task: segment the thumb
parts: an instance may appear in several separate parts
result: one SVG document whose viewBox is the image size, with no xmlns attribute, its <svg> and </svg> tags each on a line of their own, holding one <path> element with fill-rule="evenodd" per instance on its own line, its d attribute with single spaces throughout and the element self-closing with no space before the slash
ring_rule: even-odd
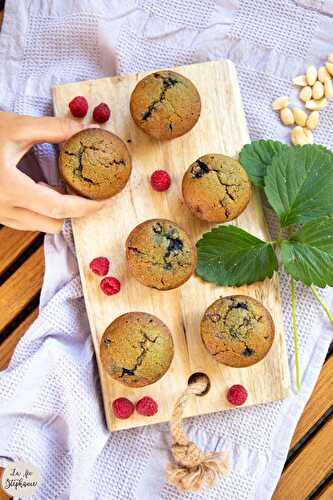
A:
<svg viewBox="0 0 333 500">
<path fill-rule="evenodd" d="M 15 134 L 15 140 L 19 142 L 24 149 L 29 148 L 34 144 L 41 143 L 60 143 L 66 140 L 76 133 L 83 129 L 83 123 L 70 118 L 42 117 L 17 116 L 17 120 Z"/>
</svg>

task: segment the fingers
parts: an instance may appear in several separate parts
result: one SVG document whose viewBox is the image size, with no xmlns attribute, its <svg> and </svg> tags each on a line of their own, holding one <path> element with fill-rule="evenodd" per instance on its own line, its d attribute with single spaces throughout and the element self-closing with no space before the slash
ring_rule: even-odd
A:
<svg viewBox="0 0 333 500">
<path fill-rule="evenodd" d="M 28 151 L 33 144 L 45 142 L 54 143 L 61 143 L 83 128 L 82 122 L 67 118 L 63 118 L 19 116 L 13 113 L 0 112 L 0 135 L 3 139 L 0 143 L 0 222 L 14 228 L 36 230 L 51 233 L 58 232 L 61 228 L 64 218 L 73 218 L 89 215 L 110 204 L 110 200 L 96 201 L 83 198 L 79 196 L 63 194 L 57 188 L 53 189 L 45 185 L 36 183 L 16 168 L 17 161 Z"/>
<path fill-rule="evenodd" d="M 26 208 L 30 210 L 51 218 L 59 219 L 80 217 L 89 215 L 104 208 L 109 203 L 102 201 L 95 201 L 87 199 L 74 195 L 62 194 L 51 188 L 41 184 L 37 184 L 19 170 L 15 178 L 14 188 L 16 201 L 15 205 Z"/>
<path fill-rule="evenodd" d="M 41 143 L 50 143 L 57 144 L 66 140 L 76 133 L 83 129 L 82 123 L 73 119 L 68 118 L 42 117 L 18 116 L 16 125 L 15 138 L 24 148 L 30 147 L 34 144 Z"/>
<path fill-rule="evenodd" d="M 22 208 L 12 208 L 6 216 L 1 218 L 1 223 L 14 229 L 34 231 L 39 231 L 52 234 L 60 232 L 63 224 L 63 220 L 59 219 L 53 219 L 49 217 L 44 216 Z"/>
<path fill-rule="evenodd" d="M 28 151 L 33 144 L 46 142 L 51 143 L 60 143 L 66 140 L 74 134 L 83 129 L 83 125 L 81 121 L 68 118 L 42 117 L 22 116 L 11 113 L 0 112 L 0 137 L 5 138 L 0 145 L 0 150 L 5 142 L 6 150 L 11 149 L 11 154 L 16 152 L 23 154 Z"/>
<path fill-rule="evenodd" d="M 51 143 L 56 144 L 64 142 L 73 135 L 84 128 L 82 121 L 64 117 L 63 118 L 49 117 L 37 117 L 18 115 L 14 113 L 0 112 L 0 138 L 4 139 L 0 143 L 0 155 L 7 165 L 14 166 L 20 159 L 34 144 L 43 143 Z M 94 128 L 99 127 L 99 124 L 91 124 L 86 128 Z"/>
</svg>

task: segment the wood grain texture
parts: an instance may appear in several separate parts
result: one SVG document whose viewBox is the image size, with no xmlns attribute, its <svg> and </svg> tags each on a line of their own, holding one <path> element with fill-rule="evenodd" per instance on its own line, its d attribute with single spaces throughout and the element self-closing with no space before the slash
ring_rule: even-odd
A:
<svg viewBox="0 0 333 500">
<path fill-rule="evenodd" d="M 17 344 L 26 331 L 36 318 L 37 318 L 38 312 L 37 308 L 31 312 L 24 321 L 22 321 L 18 327 L 13 331 L 7 339 L 0 344 L 0 371 L 7 368 L 13 353 Z"/>
<path fill-rule="evenodd" d="M 333 355 L 326 362 L 323 367 L 315 387 L 296 428 L 291 444 L 291 448 L 296 445 L 299 440 L 301 439 L 332 405 L 333 385 Z"/>
<path fill-rule="evenodd" d="M 39 292 L 42 285 L 44 270 L 44 258 L 43 247 L 41 247 L 29 257 L 15 273 L 10 276 L 0 288 L 0 330 L 6 327 Z"/>
<path fill-rule="evenodd" d="M 4 491 L 0 490 L 0 500 L 7 500 L 11 498 L 13 497 L 9 497 Z"/>
<path fill-rule="evenodd" d="M 333 498 L 333 480 L 331 483 L 327 485 L 324 489 L 318 496 L 318 500 L 332 500 Z"/>
<path fill-rule="evenodd" d="M 183 204 L 181 193 L 181 179 L 186 168 L 202 154 L 216 152 L 236 157 L 249 138 L 234 66 L 228 60 L 175 68 L 179 72 L 192 80 L 198 88 L 202 99 L 202 114 L 197 124 L 188 134 L 175 140 L 163 142 L 153 141 L 136 127 L 129 114 L 129 99 L 134 86 L 146 73 L 57 86 L 53 90 L 55 114 L 64 117 L 68 112 L 68 102 L 76 95 L 85 95 L 92 110 L 101 100 L 110 104 L 113 116 L 106 127 L 127 142 L 133 159 L 133 173 L 125 189 L 114 198 L 112 207 L 92 216 L 73 221 L 74 237 L 87 309 L 100 373 L 107 423 L 110 431 L 169 420 L 174 402 L 186 386 L 189 376 L 195 372 L 206 372 L 211 381 L 211 388 L 206 396 L 194 399 L 186 408 L 186 416 L 208 413 L 229 408 L 226 398 L 226 390 L 231 384 L 242 383 L 247 387 L 249 394 L 247 405 L 251 405 L 284 398 L 289 391 L 289 375 L 285 347 L 278 281 L 277 277 L 248 287 L 235 288 L 220 288 L 204 282 L 194 276 L 180 288 L 166 292 L 145 288 L 129 275 L 126 267 L 124 245 L 129 232 L 139 223 L 147 219 L 161 217 L 177 222 L 196 240 L 212 226 L 193 217 Z M 138 389 L 128 388 L 110 378 L 104 371 L 100 363 L 99 348 L 100 339 L 107 325 L 120 314 L 134 310 L 145 311 L 156 315 L 170 327 L 175 343 L 175 357 L 167 374 L 159 381 L 148 387 Z M 199 328 L 200 319 L 208 305 L 218 298 L 233 293 L 249 294 L 265 304 L 272 314 L 276 328 L 276 337 L 272 348 L 265 360 L 252 367 L 237 369 L 220 365 L 207 353 L 200 339 Z M 136 414 L 127 420 L 114 420 L 111 408 L 112 400 L 123 395 L 134 401 L 144 395 L 150 395 L 158 401 L 160 408 L 158 414 L 148 419 Z M 100 254 L 111 258 L 110 273 L 118 277 L 122 283 L 121 293 L 111 297 L 104 296 L 99 289 L 99 280 L 89 272 L 89 261 Z M 269 238 L 259 195 L 255 190 L 247 210 L 233 223 L 265 239 Z M 158 193 L 151 190 L 149 180 L 151 173 L 158 168 L 166 168 L 172 174 L 172 185 L 167 193 Z M 91 116 L 86 116 L 85 123 L 89 123 Z"/>
<path fill-rule="evenodd" d="M 331 417 L 324 425 L 315 436 L 315 438 L 311 440 L 307 444 L 296 457 L 294 461 L 289 465 L 279 481 L 277 488 L 271 500 L 283 500 L 287 499 L 298 500 L 305 500 L 318 484 L 333 468 L 332 441 L 333 443 L 333 420 Z"/>
<path fill-rule="evenodd" d="M 23 252 L 27 250 L 30 245 L 37 239 L 40 233 L 36 232 L 19 231 L 8 227 L 4 227 L 0 229 L 0 274 L 2 274 L 8 267 L 14 263 L 17 258 L 21 256 Z"/>
<path fill-rule="evenodd" d="M 7 500 L 11 498 L 13 497 L 9 497 L 2 489 L 0 485 L 0 500 Z M 2 476 L 4 469 L 0 467 L 0 484 L 1 482 Z"/>
</svg>

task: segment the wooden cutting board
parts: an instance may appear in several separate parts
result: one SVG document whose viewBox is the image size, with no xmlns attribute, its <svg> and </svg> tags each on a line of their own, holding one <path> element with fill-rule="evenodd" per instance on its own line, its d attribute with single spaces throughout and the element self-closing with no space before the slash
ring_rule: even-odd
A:
<svg viewBox="0 0 333 500">
<path fill-rule="evenodd" d="M 285 398 L 289 391 L 289 373 L 285 345 L 278 278 L 239 288 L 223 288 L 203 282 L 195 275 L 179 289 L 162 292 L 145 287 L 130 276 L 126 268 L 124 246 L 129 233 L 139 222 L 156 217 L 166 218 L 179 223 L 195 241 L 212 226 L 193 217 L 184 205 L 181 194 L 181 181 L 185 169 L 202 154 L 221 153 L 236 157 L 244 144 L 250 142 L 242 105 L 235 68 L 230 61 L 218 61 L 176 68 L 178 72 L 191 79 L 198 88 L 202 101 L 202 114 L 196 126 L 186 135 L 174 140 L 163 142 L 152 140 L 136 127 L 129 113 L 129 101 L 132 90 L 145 73 L 56 86 L 53 90 L 55 115 L 62 116 L 68 115 L 68 102 L 78 94 L 87 97 L 90 112 L 85 118 L 86 125 L 91 122 L 91 110 L 100 102 L 108 102 L 112 111 L 111 119 L 104 127 L 121 137 L 127 144 L 133 160 L 133 172 L 125 189 L 115 197 L 112 207 L 94 215 L 72 221 L 77 255 L 86 305 L 99 369 L 108 428 L 112 431 L 165 421 L 170 418 L 174 402 L 186 387 L 190 375 L 196 372 L 205 372 L 209 377 L 212 386 L 206 395 L 193 399 L 186 409 L 187 417 L 231 408 L 226 399 L 226 389 L 239 382 L 247 388 L 249 395 L 246 405 L 253 405 Z M 126 387 L 106 374 L 100 362 L 99 343 L 105 329 L 114 318 L 129 311 L 142 311 L 154 314 L 167 324 L 173 335 L 175 346 L 175 357 L 167 374 L 151 386 L 135 389 Z M 220 296 L 239 293 L 251 295 L 263 303 L 270 311 L 274 320 L 276 331 L 275 341 L 267 357 L 252 367 L 237 369 L 218 364 L 203 347 L 199 332 L 200 320 L 206 308 Z M 124 396 L 135 402 L 144 395 L 152 396 L 159 403 L 159 412 L 150 418 L 135 414 L 127 420 L 114 419 L 111 406 L 113 399 Z M 255 191 L 245 212 L 233 223 L 264 239 L 269 239 L 269 234 L 265 222 L 259 193 Z M 119 294 L 107 298 L 99 289 L 99 278 L 89 271 L 89 262 L 99 255 L 108 256 L 111 262 L 110 274 L 119 278 L 123 286 Z M 165 169 L 172 174 L 172 187 L 165 193 L 153 192 L 148 179 L 155 169 Z"/>
</svg>

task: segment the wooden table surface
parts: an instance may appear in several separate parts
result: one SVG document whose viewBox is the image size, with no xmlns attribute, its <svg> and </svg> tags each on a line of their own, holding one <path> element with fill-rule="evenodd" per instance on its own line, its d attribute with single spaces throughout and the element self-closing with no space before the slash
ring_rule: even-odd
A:
<svg viewBox="0 0 333 500">
<path fill-rule="evenodd" d="M 333 500 L 333 364 L 333 350 L 332 344 L 315 388 L 294 433 L 286 463 L 280 480 L 273 496 L 273 500 L 308 500 L 312 499 Z M 0 231 L 0 371 L 7 368 L 16 345 L 37 316 L 39 297 L 44 271 L 43 248 L 43 235 L 39 233 L 21 232 L 1 226 Z M 9 498 L 0 490 L 0 500 L 4 500 Z M 0 27 L 2 18 L 0 11 Z"/>
</svg>

